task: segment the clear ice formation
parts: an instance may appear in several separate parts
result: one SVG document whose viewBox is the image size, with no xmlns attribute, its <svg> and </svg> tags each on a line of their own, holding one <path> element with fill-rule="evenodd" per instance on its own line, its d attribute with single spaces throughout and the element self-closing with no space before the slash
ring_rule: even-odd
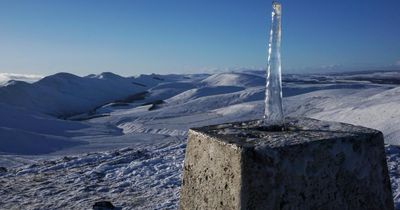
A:
<svg viewBox="0 0 400 210">
<path fill-rule="evenodd" d="M 283 108 L 282 103 L 282 92 L 281 69 L 281 56 L 280 52 L 281 44 L 281 4 L 274 1 L 272 4 L 273 9 L 272 12 L 272 18 L 268 49 L 268 65 L 266 75 L 266 94 L 265 101 L 264 124 L 266 125 L 283 126 L 284 124 Z"/>
</svg>

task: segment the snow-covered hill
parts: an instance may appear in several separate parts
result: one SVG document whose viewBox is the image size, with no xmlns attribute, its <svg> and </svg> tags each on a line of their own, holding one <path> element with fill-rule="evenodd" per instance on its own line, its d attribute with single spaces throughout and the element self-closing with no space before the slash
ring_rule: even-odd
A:
<svg viewBox="0 0 400 210">
<path fill-rule="evenodd" d="M 69 138 L 74 134 L 70 132 L 87 127 L 87 126 L 81 123 L 66 121 L 48 117 L 48 116 L 21 108 L 14 107 L 0 103 L 0 153 L 12 153 L 28 155 L 46 154 L 69 147 L 86 143 L 82 141 L 74 141 Z"/>
<path fill-rule="evenodd" d="M 189 128 L 213 124 L 262 118 L 265 82 L 261 71 L 245 71 L 215 74 L 179 75 L 142 75 L 138 77 L 123 77 L 110 73 L 81 77 L 64 73 L 53 75 L 34 83 L 14 82 L 0 88 L 0 166 L 8 167 L 9 171 L 0 175 L 0 208 L 89 208 L 95 200 L 108 199 L 122 208 L 151 209 L 176 208 L 179 193 L 181 164 L 184 156 L 186 134 Z M 387 146 L 389 166 L 396 205 L 400 208 L 399 170 L 400 150 L 396 145 L 400 145 L 400 85 L 396 82 L 400 72 L 362 72 L 334 74 L 284 75 L 284 103 L 286 115 L 340 121 L 374 128 L 383 131 L 387 143 L 393 145 Z M 67 120 L 58 119 L 67 116 Z"/>
<path fill-rule="evenodd" d="M 231 86 L 246 87 L 263 86 L 265 83 L 265 78 L 261 75 L 254 74 L 250 74 L 245 72 L 236 73 L 230 72 L 232 73 L 221 73 L 212 75 L 203 80 L 202 83 L 206 86 Z"/>
<path fill-rule="evenodd" d="M 24 83 L 20 83 L 10 84 L 4 87 L 0 88 L 0 103 L 21 107 L 38 112 L 55 116 L 69 116 L 80 113 L 90 111 L 95 108 L 111 101 L 127 99 L 134 100 L 137 94 L 142 93 L 158 84 L 162 82 L 174 80 L 167 76 L 165 77 L 157 75 L 142 75 L 136 78 L 126 78 L 107 72 L 99 75 L 90 75 L 86 77 L 81 77 L 67 73 L 60 73 L 46 77 L 32 84 Z"/>
<path fill-rule="evenodd" d="M 30 75 L 22 74 L 4 73 L 0 73 L 0 86 L 4 86 L 7 85 L 16 81 L 21 81 L 29 83 L 33 83 L 44 77 L 37 75 Z"/>
<path fill-rule="evenodd" d="M 287 112 L 295 116 L 306 116 L 319 119 L 326 120 L 338 121 L 374 128 L 382 131 L 385 135 L 385 143 L 399 145 L 400 143 L 400 128 L 399 124 L 400 120 L 400 86 L 392 89 L 381 88 L 367 89 L 355 89 L 333 90 L 327 90 L 309 93 L 288 98 L 287 107 Z"/>
</svg>

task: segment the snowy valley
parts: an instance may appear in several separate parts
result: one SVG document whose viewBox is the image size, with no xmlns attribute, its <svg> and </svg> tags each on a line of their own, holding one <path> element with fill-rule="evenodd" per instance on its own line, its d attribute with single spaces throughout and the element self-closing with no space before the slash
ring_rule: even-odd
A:
<svg viewBox="0 0 400 210">
<path fill-rule="evenodd" d="M 264 71 L 247 71 L 212 74 L 164 75 L 142 75 L 135 77 L 122 77 L 110 72 L 82 77 L 66 73 L 55 74 L 31 83 L 13 80 L 1 83 L 0 96 L 0 209 L 22 208 L 27 209 L 89 209 L 95 201 L 108 200 L 122 209 L 176 209 L 178 204 L 181 173 L 188 129 L 207 125 L 262 118 L 265 89 Z M 304 117 L 349 123 L 378 129 L 384 133 L 388 162 L 396 208 L 400 210 L 400 146 L 400 91 L 400 71 L 367 71 L 361 72 L 322 74 L 296 74 L 284 75 L 283 81 L 284 101 L 284 111 L 287 116 Z"/>
</svg>

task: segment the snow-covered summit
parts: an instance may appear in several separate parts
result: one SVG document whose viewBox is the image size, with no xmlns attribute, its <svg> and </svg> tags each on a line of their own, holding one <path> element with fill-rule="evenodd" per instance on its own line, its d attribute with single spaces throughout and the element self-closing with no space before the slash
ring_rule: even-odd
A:
<svg viewBox="0 0 400 210">
<path fill-rule="evenodd" d="M 238 72 L 233 72 L 229 73 L 221 73 L 213 75 L 203 80 L 202 83 L 206 86 L 241 86 L 248 87 L 261 86 L 265 84 L 265 78 L 254 74 L 250 74 Z"/>
<path fill-rule="evenodd" d="M 103 72 L 103 73 L 96 75 L 97 74 L 92 74 L 85 77 L 91 78 L 106 79 L 108 79 L 113 80 L 111 79 L 120 80 L 125 78 L 121 76 L 113 73 L 111 72 Z"/>
</svg>

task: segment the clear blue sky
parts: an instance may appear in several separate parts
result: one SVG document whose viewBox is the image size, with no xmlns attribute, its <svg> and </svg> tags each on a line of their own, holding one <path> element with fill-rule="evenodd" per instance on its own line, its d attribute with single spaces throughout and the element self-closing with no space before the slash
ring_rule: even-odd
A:
<svg viewBox="0 0 400 210">
<path fill-rule="evenodd" d="M 190 73 L 218 69 L 232 69 L 244 67 L 262 68 L 266 66 L 266 49 L 270 20 L 271 0 L 93 0 L 0 0 L 0 72 L 37 74 L 46 75 L 62 71 L 81 75 L 110 71 L 124 75 L 133 75 L 143 73 Z M 283 0 L 283 71 L 290 72 L 324 71 L 324 66 L 337 66 L 344 69 L 361 68 L 381 68 L 400 66 L 400 0 Z"/>
</svg>

